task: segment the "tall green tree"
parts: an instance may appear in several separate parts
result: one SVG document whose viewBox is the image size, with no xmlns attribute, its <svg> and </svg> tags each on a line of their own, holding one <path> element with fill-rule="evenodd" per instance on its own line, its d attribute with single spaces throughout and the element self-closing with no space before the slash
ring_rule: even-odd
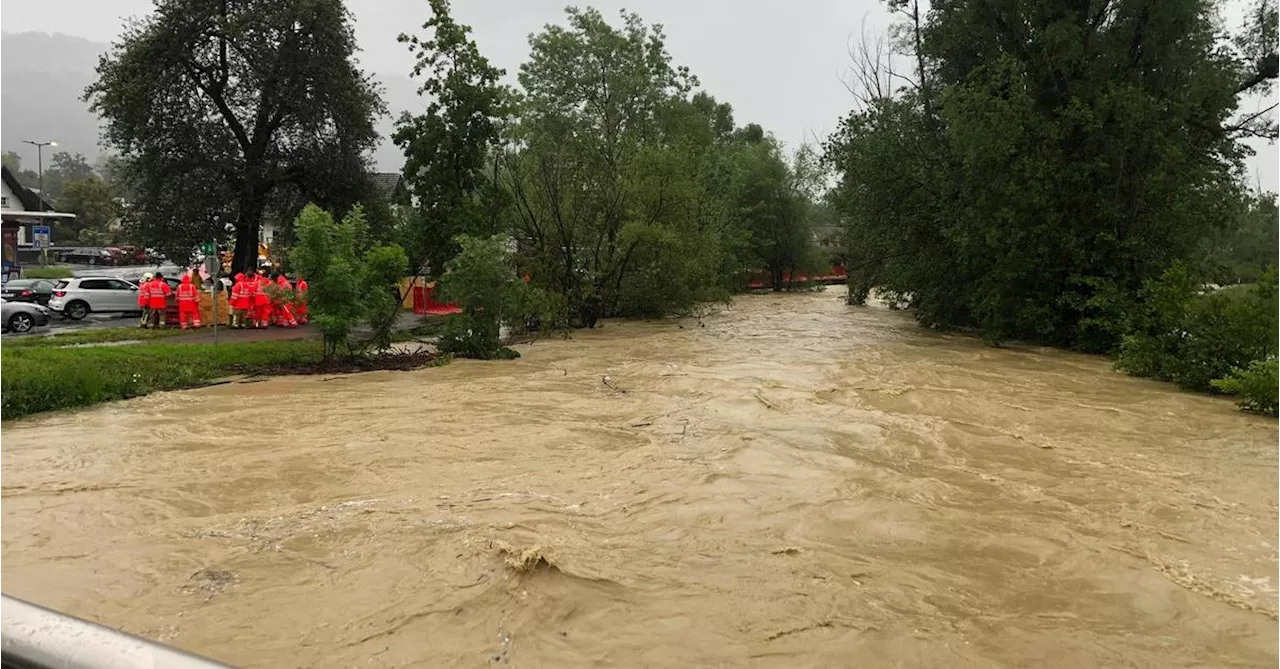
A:
<svg viewBox="0 0 1280 669">
<path fill-rule="evenodd" d="M 255 264 L 261 220 L 276 190 L 288 185 L 323 205 L 343 208 L 365 196 L 369 153 L 377 140 L 373 120 L 385 111 L 374 82 L 356 67 L 351 17 L 340 0 L 156 0 L 155 12 L 129 26 L 97 66 L 97 80 L 86 89 L 85 98 L 104 121 L 104 137 L 120 157 L 122 177 L 131 196 L 129 222 L 140 239 L 176 259 L 186 258 L 200 241 L 223 236 L 226 224 L 235 231 L 235 269 L 242 270 Z"/>
<path fill-rule="evenodd" d="M 511 222 L 525 260 L 536 279 L 566 298 L 575 323 L 590 327 L 603 315 L 668 313 L 707 298 L 716 288 L 721 232 L 702 195 L 706 151 L 731 116 L 708 97 L 694 101 L 688 96 L 696 81 L 685 68 L 672 66 L 661 27 L 646 25 L 637 14 L 622 13 L 622 26 L 612 26 L 597 10 L 569 8 L 566 26 L 551 25 L 529 39 L 533 52 L 518 74 L 523 91 L 519 123 L 501 165 L 502 182 L 511 199 Z"/>
<path fill-rule="evenodd" d="M 1255 282 L 1265 273 L 1267 266 L 1276 263 L 1278 246 L 1280 242 L 1280 216 L 1275 193 L 1250 193 L 1238 216 L 1206 240 L 1207 246 L 1206 256 L 1202 269 L 1209 281 L 1220 284 L 1249 283 Z"/>
<path fill-rule="evenodd" d="M 943 327 L 976 327 L 992 339 L 1021 338 L 1093 350 L 1113 348 L 1120 332 L 1103 325 L 1119 294 L 1135 300 L 1144 285 L 1176 261 L 1193 255 L 1215 228 L 1236 217 L 1243 157 L 1241 120 L 1235 114 L 1240 96 L 1267 84 L 1275 75 L 1266 58 L 1246 58 L 1215 29 L 1216 4 L 1205 0 L 1098 0 L 1081 4 L 1050 0 L 1000 4 L 950 0 L 933 2 L 902 34 L 914 35 L 920 71 L 905 86 L 865 97 L 830 141 L 827 157 L 843 177 L 835 195 L 850 230 L 852 265 L 867 265 L 850 275 L 854 294 L 874 285 L 911 298 L 923 323 Z M 893 64 L 880 61 L 869 69 L 882 73 Z M 893 2 L 904 10 L 915 3 Z"/>
<path fill-rule="evenodd" d="M 814 238 L 813 222 L 819 186 L 813 151 L 807 146 L 800 147 L 791 166 L 787 163 L 777 142 L 771 138 L 763 138 L 759 141 L 745 140 L 738 154 L 740 169 L 738 191 L 740 221 L 750 236 L 750 248 L 757 267 L 767 272 L 773 290 L 783 290 L 787 276 L 817 269 L 817 251 Z"/>
<path fill-rule="evenodd" d="M 96 176 L 95 172 L 82 153 L 69 153 L 65 151 L 59 151 L 52 155 L 49 164 L 45 165 L 45 199 L 54 202 L 60 200 L 69 184 L 73 182 L 83 182 Z"/>
<path fill-rule="evenodd" d="M 58 211 L 73 213 L 77 216 L 73 221 L 64 222 L 52 227 L 55 243 L 75 243 L 95 245 L 115 241 L 110 227 L 122 216 L 122 207 L 110 185 L 96 175 L 91 174 L 87 178 L 71 181 L 66 184 L 55 206 Z"/>
<path fill-rule="evenodd" d="M 411 75 L 423 78 L 418 93 L 428 101 L 424 112 L 416 114 L 405 113 L 397 122 L 393 140 L 405 154 L 404 181 L 413 204 L 402 235 L 415 267 L 426 266 L 432 276 L 441 273 L 447 260 L 460 250 L 456 239 L 460 234 L 488 236 L 497 232 L 496 200 L 491 169 L 486 170 L 487 159 L 494 158 L 504 120 L 509 113 L 507 101 L 510 92 L 498 82 L 505 72 L 492 66 L 469 37 L 470 28 L 453 21 L 447 0 L 429 0 L 432 16 L 423 26 L 426 37 L 401 34 L 398 40 L 409 45 L 416 61 Z"/>
</svg>

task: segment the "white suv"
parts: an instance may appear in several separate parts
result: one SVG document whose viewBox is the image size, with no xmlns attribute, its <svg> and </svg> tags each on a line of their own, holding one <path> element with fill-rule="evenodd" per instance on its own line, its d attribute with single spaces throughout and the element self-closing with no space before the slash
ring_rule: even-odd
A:
<svg viewBox="0 0 1280 669">
<path fill-rule="evenodd" d="M 89 277 L 59 280 L 55 286 L 48 305 L 50 309 L 74 320 L 81 320 L 90 313 L 105 313 L 138 312 L 139 308 L 137 304 L 138 286 L 128 281 L 111 277 Z"/>
</svg>

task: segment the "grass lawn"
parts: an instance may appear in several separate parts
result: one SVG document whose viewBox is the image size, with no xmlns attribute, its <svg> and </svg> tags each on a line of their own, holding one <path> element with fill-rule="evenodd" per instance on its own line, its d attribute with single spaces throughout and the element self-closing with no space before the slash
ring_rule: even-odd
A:
<svg viewBox="0 0 1280 669">
<path fill-rule="evenodd" d="M 317 364 L 321 358 L 321 344 L 311 341 L 269 341 L 221 344 L 216 347 L 204 344 L 149 343 L 128 346 L 73 348 L 33 345 L 15 346 L 7 342 L 0 349 L 0 418 L 7 420 L 45 411 L 87 406 L 103 402 L 140 396 L 151 392 L 187 388 L 229 375 Z M 135 336 L 146 331 L 129 330 Z"/>
<path fill-rule="evenodd" d="M 69 267 L 53 266 L 30 266 L 22 269 L 22 278 L 31 279 L 55 279 L 72 278 L 73 272 Z"/>
</svg>

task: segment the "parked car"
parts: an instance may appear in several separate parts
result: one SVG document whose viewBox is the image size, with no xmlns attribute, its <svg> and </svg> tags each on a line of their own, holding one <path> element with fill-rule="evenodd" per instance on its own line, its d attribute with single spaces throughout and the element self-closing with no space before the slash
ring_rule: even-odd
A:
<svg viewBox="0 0 1280 669">
<path fill-rule="evenodd" d="M 0 293 L 0 297 L 6 300 L 17 302 L 37 303 L 43 305 L 47 305 L 51 298 L 54 287 L 54 281 L 46 279 L 12 279 L 4 285 Z"/>
<path fill-rule="evenodd" d="M 36 327 L 43 327 L 50 322 L 50 313 L 49 309 L 41 305 L 24 302 L 16 302 L 5 299 L 0 302 L 0 328 L 7 332 L 22 333 L 28 332 Z"/>
<path fill-rule="evenodd" d="M 134 246 L 124 246 L 120 247 L 125 259 L 124 264 L 133 265 L 141 265 L 150 263 L 150 254 L 144 249 Z"/>
<path fill-rule="evenodd" d="M 137 303 L 138 286 L 125 280 L 111 277 L 80 277 L 60 280 L 55 284 L 52 297 L 49 302 L 49 308 L 67 318 L 78 320 L 82 319 L 90 313 L 135 313 L 139 311 Z"/>
<path fill-rule="evenodd" d="M 104 248 L 78 247 L 64 253 L 61 258 L 63 262 L 75 264 L 100 265 L 111 265 L 115 264 L 115 258 L 111 252 Z"/>
</svg>

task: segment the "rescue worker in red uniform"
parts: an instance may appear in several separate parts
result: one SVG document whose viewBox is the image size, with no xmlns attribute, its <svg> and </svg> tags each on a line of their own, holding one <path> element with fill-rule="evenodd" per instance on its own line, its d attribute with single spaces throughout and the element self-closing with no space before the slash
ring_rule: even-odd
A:
<svg viewBox="0 0 1280 669">
<path fill-rule="evenodd" d="M 253 281 L 253 294 L 254 320 L 256 328 L 267 328 L 271 317 L 271 299 L 266 289 L 271 283 L 265 269 L 261 269 Z"/>
<path fill-rule="evenodd" d="M 137 305 L 141 313 L 139 324 L 141 328 L 150 328 L 151 315 L 149 298 L 150 294 L 150 283 L 153 278 L 152 274 L 149 272 L 144 274 L 138 285 Z"/>
<path fill-rule="evenodd" d="M 230 324 L 232 328 L 243 328 L 247 315 L 248 302 L 247 298 L 245 277 L 243 273 L 237 273 L 234 278 L 234 282 L 231 291 L 229 301 L 229 307 L 231 311 L 230 320 Z"/>
<path fill-rule="evenodd" d="M 283 273 L 278 273 L 276 280 L 276 285 L 279 290 L 279 299 L 272 305 L 276 324 L 288 328 L 295 328 L 298 324 L 295 318 L 291 304 L 293 287 Z"/>
<path fill-rule="evenodd" d="M 149 299 L 150 308 L 155 318 L 157 323 L 156 327 L 164 327 L 166 324 L 166 317 L 165 313 L 167 304 L 167 297 L 173 292 L 171 288 L 165 280 L 162 273 L 156 272 L 154 279 L 150 282 Z"/>
<path fill-rule="evenodd" d="M 306 300 L 308 285 L 304 278 L 299 276 L 295 286 L 296 293 L 298 298 L 297 303 L 296 316 L 299 323 L 305 325 L 308 321 Z"/>
<path fill-rule="evenodd" d="M 181 329 L 186 330 L 190 327 L 200 328 L 202 326 L 199 311 L 199 290 L 193 282 L 190 274 L 183 274 L 177 293 L 177 298 L 179 310 L 179 322 Z"/>
</svg>

